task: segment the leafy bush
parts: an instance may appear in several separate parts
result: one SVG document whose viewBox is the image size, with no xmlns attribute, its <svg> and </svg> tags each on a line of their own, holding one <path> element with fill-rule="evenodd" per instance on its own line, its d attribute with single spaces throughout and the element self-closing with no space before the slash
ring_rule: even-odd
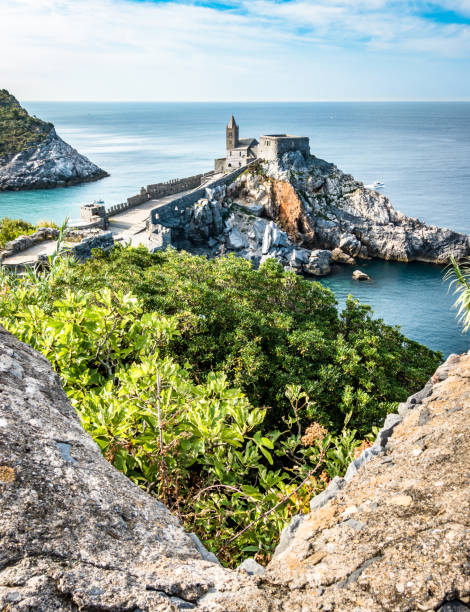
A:
<svg viewBox="0 0 470 612">
<path fill-rule="evenodd" d="M 288 384 L 300 385 L 312 400 L 300 415 L 303 426 L 316 419 L 337 434 L 341 429 L 346 415 L 352 412 L 351 426 L 366 434 L 392 410 L 395 404 L 423 386 L 441 359 L 441 355 L 406 338 L 398 329 L 373 318 L 370 307 L 361 305 L 351 299 L 342 313 L 338 313 L 333 293 L 322 285 L 285 272 L 274 260 L 267 261 L 259 271 L 253 270 L 250 263 L 234 256 L 210 260 L 171 250 L 153 255 L 143 249 L 115 248 L 110 254 L 100 254 L 73 272 L 70 279 L 56 281 L 56 290 L 69 286 L 87 289 L 99 285 L 132 293 L 142 299 L 144 311 L 176 316 L 181 333 L 170 341 L 166 353 L 183 365 L 190 364 L 191 377 L 200 382 L 210 371 L 223 370 L 231 384 L 241 388 L 255 405 L 268 407 L 267 422 L 272 428 L 281 428 L 289 403 L 284 393 Z"/>
<path fill-rule="evenodd" d="M 151 255 L 140 249 L 116 249 L 109 255 L 99 254 L 83 266 L 57 257 L 44 277 L 32 273 L 22 278 L 3 275 L 0 279 L 0 322 L 15 335 L 43 353 L 63 379 L 65 388 L 84 424 L 109 461 L 147 491 L 163 500 L 226 564 L 236 565 L 249 553 L 262 562 L 268 561 L 280 532 L 294 514 L 308 510 L 308 502 L 371 441 L 351 423 L 358 422 L 367 433 L 395 396 L 415 389 L 411 376 L 427 378 L 439 355 L 406 340 L 399 331 L 372 320 L 368 309 L 351 301 L 343 314 L 338 316 L 331 291 L 284 272 L 270 261 L 257 273 L 246 262 L 232 257 L 211 261 L 172 251 Z M 268 409 L 264 403 L 267 397 L 276 401 Z M 303 389 L 303 383 L 313 391 L 312 396 Z"/>
<path fill-rule="evenodd" d="M 36 231 L 36 227 L 29 223 L 19 219 L 12 219 L 5 217 L 0 220 L 0 249 L 5 247 L 6 243 L 22 235 L 27 235 Z"/>
<path fill-rule="evenodd" d="M 36 226 L 20 219 L 11 219 L 7 217 L 2 218 L 4 219 L 0 219 L 0 249 L 5 247 L 6 243 L 22 235 L 29 235 L 35 232 L 39 227 L 58 227 L 55 223 L 45 220 L 39 221 Z"/>
<path fill-rule="evenodd" d="M 470 258 L 465 258 L 459 265 L 452 255 L 451 262 L 448 268 L 445 276 L 445 280 L 449 281 L 449 287 L 457 297 L 454 306 L 457 310 L 457 319 L 462 326 L 465 334 L 470 330 Z"/>
</svg>

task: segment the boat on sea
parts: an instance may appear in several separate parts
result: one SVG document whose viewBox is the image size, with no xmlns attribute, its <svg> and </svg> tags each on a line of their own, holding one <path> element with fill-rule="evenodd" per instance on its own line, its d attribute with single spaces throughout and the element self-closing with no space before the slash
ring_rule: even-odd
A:
<svg viewBox="0 0 470 612">
<path fill-rule="evenodd" d="M 365 185 L 366 188 L 376 190 L 382 189 L 384 187 L 384 183 L 380 181 L 375 181 L 373 184 Z"/>
</svg>

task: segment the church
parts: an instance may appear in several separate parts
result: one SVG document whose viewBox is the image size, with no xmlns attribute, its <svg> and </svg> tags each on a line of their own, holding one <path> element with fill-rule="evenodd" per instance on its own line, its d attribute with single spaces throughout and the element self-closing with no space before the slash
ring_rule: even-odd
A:
<svg viewBox="0 0 470 612">
<path fill-rule="evenodd" d="M 232 115 L 226 129 L 226 158 L 215 159 L 215 172 L 229 172 L 246 165 L 251 162 L 260 159 L 271 161 L 280 157 L 284 154 L 291 151 L 300 151 L 306 159 L 310 154 L 309 137 L 300 137 L 287 134 L 273 134 L 260 136 L 259 142 L 256 138 L 239 138 L 239 127 L 233 115 Z"/>
</svg>

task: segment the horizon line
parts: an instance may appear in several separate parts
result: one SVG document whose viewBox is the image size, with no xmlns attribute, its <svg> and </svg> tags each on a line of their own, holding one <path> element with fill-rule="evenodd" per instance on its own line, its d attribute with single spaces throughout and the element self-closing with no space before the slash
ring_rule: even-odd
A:
<svg viewBox="0 0 470 612">
<path fill-rule="evenodd" d="M 54 102 L 95 103 L 157 103 L 206 104 L 277 104 L 281 103 L 285 104 L 320 103 L 466 103 L 470 102 L 470 97 L 465 98 L 442 99 L 369 99 L 357 100 L 359 99 L 343 100 L 328 99 L 322 100 L 183 100 L 179 99 L 175 100 L 156 100 L 150 99 L 146 100 L 138 99 L 114 99 L 98 100 L 88 99 L 84 100 L 64 99 L 20 99 L 24 102 Z"/>
</svg>

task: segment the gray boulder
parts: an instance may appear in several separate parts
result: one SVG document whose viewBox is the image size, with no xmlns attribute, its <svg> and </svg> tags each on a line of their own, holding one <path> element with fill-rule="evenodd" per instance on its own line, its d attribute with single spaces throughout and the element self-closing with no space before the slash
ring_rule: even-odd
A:
<svg viewBox="0 0 470 612">
<path fill-rule="evenodd" d="M 371 280 L 369 276 L 361 270 L 357 269 L 358 270 L 354 270 L 352 274 L 352 278 L 355 280 L 362 281 L 367 281 Z"/>
<path fill-rule="evenodd" d="M 179 521 L 159 502 L 145 493 L 105 460 L 98 447 L 83 429 L 76 414 L 62 390 L 59 377 L 52 370 L 47 360 L 0 328 L 0 611 L 74 612 L 78 610 L 163 612 L 192 608 L 210 591 L 216 592 L 230 584 L 241 593 L 250 586 L 249 578 L 222 568 L 195 537 L 185 533 Z"/>
<path fill-rule="evenodd" d="M 310 252 L 309 259 L 307 263 L 303 265 L 303 270 L 308 274 L 316 276 L 324 276 L 330 273 L 331 269 L 332 253 L 328 250 L 321 250 L 317 249 Z"/>
<path fill-rule="evenodd" d="M 278 247 L 287 246 L 289 242 L 286 232 L 280 230 L 274 221 L 270 221 L 266 226 L 263 238 L 262 249 L 262 255 L 267 255 L 273 248 Z"/>
<path fill-rule="evenodd" d="M 231 249 L 235 250 L 239 250 L 248 247 L 248 242 L 245 236 L 240 231 L 237 227 L 232 227 L 228 235 L 227 242 L 227 246 Z"/>
<path fill-rule="evenodd" d="M 244 570 L 250 575 L 260 575 L 264 574 L 265 570 L 263 566 L 256 562 L 255 558 L 246 558 L 240 565 L 238 569 Z"/>
</svg>

